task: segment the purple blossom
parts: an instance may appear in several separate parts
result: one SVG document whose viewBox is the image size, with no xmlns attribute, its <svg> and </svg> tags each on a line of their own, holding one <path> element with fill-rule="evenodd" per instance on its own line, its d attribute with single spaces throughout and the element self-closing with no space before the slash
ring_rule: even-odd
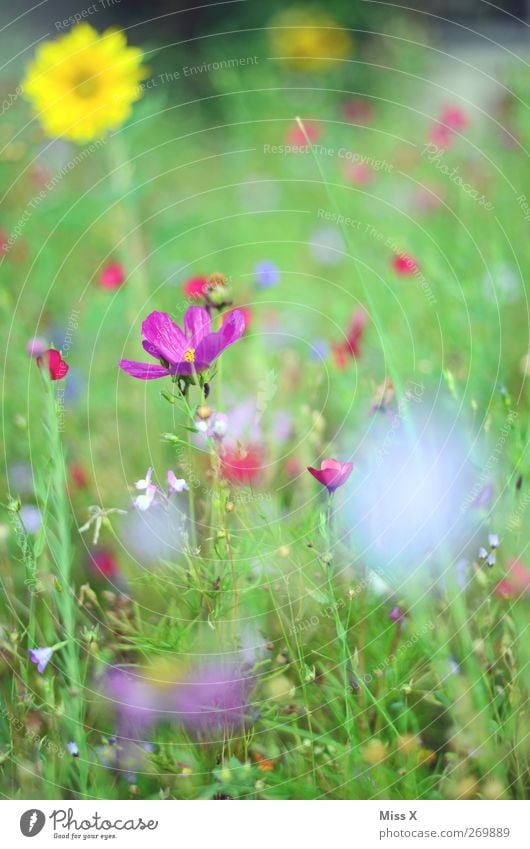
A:
<svg viewBox="0 0 530 849">
<path fill-rule="evenodd" d="M 329 344 L 323 339 L 318 338 L 312 341 L 311 347 L 310 354 L 311 359 L 317 362 L 323 361 L 328 357 L 329 353 Z"/>
<path fill-rule="evenodd" d="M 231 311 L 229 316 L 217 332 L 212 332 L 210 315 L 206 309 L 194 305 L 186 311 L 183 321 L 183 329 L 173 322 L 167 313 L 153 312 L 142 322 L 142 343 L 144 350 L 159 361 L 158 365 L 121 359 L 119 364 L 122 369 L 135 378 L 146 380 L 159 378 L 169 375 L 188 377 L 208 369 L 221 353 L 228 347 L 240 339 L 245 329 L 245 319 L 243 313 L 237 309 Z"/>
<path fill-rule="evenodd" d="M 133 738 L 144 733 L 159 721 L 177 721 L 188 728 L 200 731 L 242 726 L 250 715 L 250 696 L 255 684 L 255 677 L 251 671 L 251 666 L 241 656 L 234 659 L 202 663 L 193 670 L 184 672 L 175 669 L 175 682 L 164 682 L 162 687 L 158 678 L 116 667 L 107 674 L 104 684 L 105 695 L 114 702 L 117 714 L 118 737 Z"/>
<path fill-rule="evenodd" d="M 79 750 L 77 744 L 73 741 L 71 741 L 67 743 L 67 749 L 70 754 L 74 757 L 78 757 L 79 755 Z"/>
<path fill-rule="evenodd" d="M 395 622 L 399 622 L 404 620 L 405 616 L 404 612 L 400 608 L 399 606 L 395 606 L 389 611 L 388 617 L 391 621 Z"/>
<path fill-rule="evenodd" d="M 29 656 L 32 663 L 36 664 L 38 672 L 43 674 L 53 654 L 53 648 L 49 647 L 32 649 L 28 650 Z"/>
<path fill-rule="evenodd" d="M 255 267 L 254 270 L 256 277 L 256 284 L 258 288 L 265 289 L 272 288 L 279 282 L 280 276 L 278 268 L 274 262 L 267 260 L 259 262 Z"/>
<path fill-rule="evenodd" d="M 28 504 L 22 506 L 19 512 L 20 518 L 28 534 L 37 534 L 40 530 L 42 526 L 42 515 L 40 510 L 34 505 Z"/>
<path fill-rule="evenodd" d="M 249 714 L 249 698 L 254 685 L 254 679 L 246 666 L 233 662 L 211 663 L 201 667 L 185 681 L 176 686 L 174 694 L 174 708 L 178 717 L 182 724 L 197 730 L 218 729 L 243 725 Z"/>
</svg>

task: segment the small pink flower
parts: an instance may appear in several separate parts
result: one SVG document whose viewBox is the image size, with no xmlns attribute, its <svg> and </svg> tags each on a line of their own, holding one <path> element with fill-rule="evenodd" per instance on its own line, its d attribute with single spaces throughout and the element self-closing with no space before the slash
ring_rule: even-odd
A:
<svg viewBox="0 0 530 849">
<path fill-rule="evenodd" d="M 95 574 L 110 579 L 116 578 L 119 573 L 119 567 L 114 553 L 108 549 L 101 548 L 89 553 L 89 559 L 88 564 L 91 571 Z"/>
<path fill-rule="evenodd" d="M 42 337 L 34 337 L 29 339 L 26 346 L 26 351 L 29 356 L 34 358 L 41 357 L 45 353 L 48 348 L 48 344 L 46 340 Z"/>
<path fill-rule="evenodd" d="M 466 128 L 469 122 L 466 113 L 460 107 L 448 105 L 445 105 L 440 116 L 440 123 L 454 131 L 460 131 Z"/>
<path fill-rule="evenodd" d="M 235 485 L 251 485 L 257 482 L 263 473 L 264 463 L 264 458 L 262 446 L 257 445 L 247 445 L 244 447 L 239 444 L 235 447 L 226 449 L 221 456 L 221 474 L 224 479 Z"/>
<path fill-rule="evenodd" d="M 520 595 L 530 593 L 530 571 L 518 560 L 514 560 L 509 567 L 506 577 L 497 584 L 494 590 L 495 595 L 502 598 L 508 599 L 516 597 Z"/>
<path fill-rule="evenodd" d="M 37 356 L 36 362 L 40 368 L 45 360 L 48 367 L 49 375 L 52 381 L 60 380 L 68 374 L 69 366 L 63 359 L 59 351 L 54 349 L 50 349 L 39 356 Z"/>
<path fill-rule="evenodd" d="M 173 471 L 168 469 L 167 475 L 167 479 L 169 491 L 170 492 L 180 493 L 185 491 L 189 491 L 188 485 L 184 479 L 177 479 Z"/>
<path fill-rule="evenodd" d="M 328 489 L 328 493 L 331 494 L 339 487 L 346 483 L 353 469 L 353 463 L 350 462 L 343 464 L 334 459 L 327 459 L 321 462 L 320 471 L 312 467 L 308 467 L 308 471 L 324 486 Z"/>
<path fill-rule="evenodd" d="M 429 141 L 438 148 L 445 150 L 451 146 L 453 137 L 452 132 L 449 128 L 439 123 L 434 124 L 429 133 Z"/>
<path fill-rule="evenodd" d="M 296 147 L 302 147 L 307 146 L 309 139 L 309 143 L 314 144 L 321 136 L 321 132 L 319 126 L 314 122 L 308 121 L 304 121 L 305 134 L 300 126 L 296 123 L 292 124 L 286 135 L 286 140 L 287 144 Z"/>
<path fill-rule="evenodd" d="M 125 271 L 123 267 L 120 263 L 115 262 L 107 265 L 102 270 L 99 280 L 101 288 L 108 290 L 116 290 L 125 282 Z"/>
<path fill-rule="evenodd" d="M 374 181 L 375 177 L 375 172 L 370 166 L 364 163 L 349 163 L 344 170 L 344 175 L 347 180 L 353 184 L 361 186 L 364 185 L 368 185 Z"/>
<path fill-rule="evenodd" d="M 400 276 L 411 276 L 419 270 L 418 264 L 414 258 L 406 254 L 396 254 L 392 260 L 392 267 L 395 273 Z"/>
</svg>

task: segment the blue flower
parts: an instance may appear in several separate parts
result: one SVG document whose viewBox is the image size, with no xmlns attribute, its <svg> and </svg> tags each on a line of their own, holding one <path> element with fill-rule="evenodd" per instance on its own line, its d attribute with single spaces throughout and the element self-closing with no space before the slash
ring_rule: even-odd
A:
<svg viewBox="0 0 530 849">
<path fill-rule="evenodd" d="M 255 266 L 254 270 L 256 277 L 256 284 L 258 288 L 265 289 L 271 288 L 278 284 L 280 277 L 279 269 L 274 262 L 267 260 L 263 260 Z"/>
</svg>

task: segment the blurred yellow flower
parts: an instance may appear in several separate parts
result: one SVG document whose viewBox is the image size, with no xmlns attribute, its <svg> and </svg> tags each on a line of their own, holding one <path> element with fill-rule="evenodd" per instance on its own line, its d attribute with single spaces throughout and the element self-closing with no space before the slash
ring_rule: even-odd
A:
<svg viewBox="0 0 530 849">
<path fill-rule="evenodd" d="M 28 67 L 22 86 L 25 96 L 31 101 L 47 136 L 60 136 L 80 143 L 92 140 L 123 124 L 130 114 L 132 103 L 142 96 L 141 80 L 147 75 L 141 64 L 143 54 L 140 49 L 127 46 L 125 35 L 118 30 L 109 30 L 101 35 L 88 24 L 83 23 L 76 26 L 66 35 L 54 41 L 45 43 L 39 48 L 33 61 Z"/>
<path fill-rule="evenodd" d="M 324 13 L 309 10 L 293 8 L 279 14 L 271 23 L 269 29 L 270 40 L 274 53 L 286 64 L 301 70 L 323 70 L 326 65 L 331 66 L 335 60 L 347 57 L 352 47 L 352 40 L 348 32 L 342 28 L 336 20 Z"/>
</svg>

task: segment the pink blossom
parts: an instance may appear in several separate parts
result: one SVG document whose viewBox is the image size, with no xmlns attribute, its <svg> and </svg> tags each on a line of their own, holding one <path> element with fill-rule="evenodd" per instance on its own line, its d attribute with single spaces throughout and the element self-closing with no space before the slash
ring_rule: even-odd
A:
<svg viewBox="0 0 530 849">
<path fill-rule="evenodd" d="M 321 134 L 320 128 L 315 122 L 309 121 L 303 121 L 305 133 L 297 123 L 292 124 L 287 132 L 286 137 L 287 144 L 297 147 L 302 147 L 307 145 L 309 139 L 309 143 L 313 144 L 320 138 Z"/>
<path fill-rule="evenodd" d="M 367 185 L 373 182 L 375 178 L 374 170 L 367 163 L 349 163 L 344 170 L 344 174 L 345 178 L 355 185 Z"/>
<path fill-rule="evenodd" d="M 457 132 L 465 129 L 468 125 L 468 117 L 464 110 L 457 106 L 445 105 L 440 116 L 440 122 L 450 129 Z"/>
<path fill-rule="evenodd" d="M 168 470 L 167 475 L 167 480 L 168 484 L 169 492 L 180 493 L 184 491 L 189 491 L 189 487 L 184 479 L 177 479 L 174 472 L 172 470 Z"/>
<path fill-rule="evenodd" d="M 38 356 L 36 360 L 39 367 L 46 361 L 50 378 L 53 382 L 59 380 L 66 376 L 69 370 L 69 366 L 63 359 L 59 351 L 50 348 L 49 350 Z"/>
<path fill-rule="evenodd" d="M 353 469 L 353 463 L 349 462 L 343 464 L 334 459 L 327 459 L 322 462 L 319 470 L 312 467 L 308 467 L 308 471 L 323 485 L 328 489 L 330 495 L 339 487 L 346 483 Z"/>
<path fill-rule="evenodd" d="M 119 288 L 125 281 L 125 271 L 122 265 L 116 261 L 105 266 L 102 271 L 99 280 L 101 288 L 108 290 L 114 290 Z"/>
<path fill-rule="evenodd" d="M 245 330 L 245 317 L 239 310 L 233 310 L 218 332 L 212 332 L 210 315 L 206 309 L 198 306 L 188 308 L 184 316 L 182 329 L 174 322 L 167 313 L 153 312 L 142 322 L 142 344 L 145 350 L 160 363 L 158 365 L 121 359 L 119 364 L 120 368 L 135 378 L 146 380 L 155 379 L 170 375 L 188 376 L 207 370 L 221 353 L 228 347 L 240 339 Z"/>
<path fill-rule="evenodd" d="M 396 254 L 392 260 L 392 267 L 395 273 L 400 276 L 411 276 L 419 270 L 418 264 L 414 258 L 406 254 Z"/>
<path fill-rule="evenodd" d="M 48 348 L 48 344 L 43 337 L 34 337 L 29 339 L 26 346 L 26 351 L 29 356 L 36 358 L 41 356 L 45 353 Z"/>
</svg>

